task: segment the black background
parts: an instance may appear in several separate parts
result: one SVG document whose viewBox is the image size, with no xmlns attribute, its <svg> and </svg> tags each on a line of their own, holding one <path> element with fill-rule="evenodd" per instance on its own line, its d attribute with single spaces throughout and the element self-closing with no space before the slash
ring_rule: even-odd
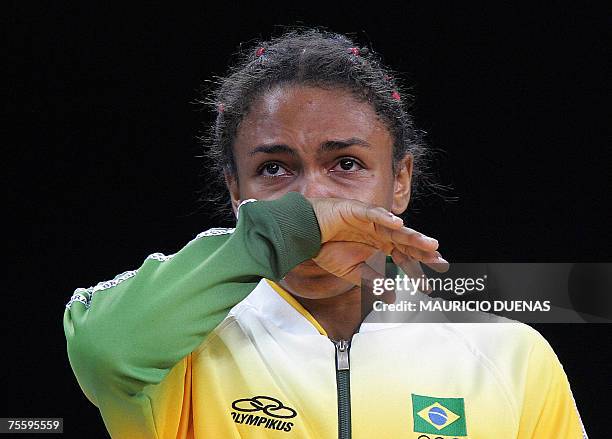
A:
<svg viewBox="0 0 612 439">
<path fill-rule="evenodd" d="M 217 208 L 198 202 L 199 190 L 208 184 L 196 134 L 211 117 L 193 105 L 201 81 L 222 73 L 240 43 L 274 33 L 278 24 L 324 25 L 337 32 L 355 32 L 373 46 L 393 68 L 410 74 L 417 100 L 414 112 L 431 145 L 443 151 L 436 164 L 442 184 L 453 185 L 452 200 L 429 196 L 416 201 L 410 219 L 412 226 L 440 240 L 442 253 L 449 261 L 566 262 L 610 261 L 611 232 L 610 73 L 610 8 L 557 3 L 539 9 L 528 3 L 505 6 L 501 4 L 421 1 L 398 5 L 376 2 L 367 5 L 347 4 L 319 9 L 314 4 L 280 7 L 263 3 L 247 7 L 227 2 L 184 9 L 150 4 L 109 6 L 55 2 L 5 5 L 1 25 L 12 46 L 4 63 L 6 72 L 2 145 L 8 198 L 4 208 L 6 256 L 2 303 L 3 317 L 2 405 L 0 416 L 65 417 L 65 437 L 106 437 L 98 411 L 82 394 L 68 364 L 61 321 L 64 306 L 75 287 L 86 287 L 138 266 L 152 252 L 174 253 L 198 232 L 223 222 L 211 218 Z M 610 358 L 612 350 L 609 325 L 538 325 L 554 348 L 566 370 L 587 430 L 594 439 L 608 431 L 611 388 Z"/>
</svg>

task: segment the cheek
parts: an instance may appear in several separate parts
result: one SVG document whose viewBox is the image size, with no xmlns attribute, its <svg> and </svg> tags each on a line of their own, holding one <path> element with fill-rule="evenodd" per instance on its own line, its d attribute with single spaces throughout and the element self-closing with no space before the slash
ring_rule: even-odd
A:
<svg viewBox="0 0 612 439">
<path fill-rule="evenodd" d="M 247 184 L 239 184 L 239 196 L 240 200 L 252 199 L 265 200 L 266 198 L 267 197 L 262 197 L 260 192 L 252 188 Z"/>
<path fill-rule="evenodd" d="M 347 189 L 347 194 L 346 198 L 356 199 L 369 204 L 383 207 L 387 209 L 391 208 L 393 202 L 394 182 L 393 174 L 391 170 L 387 171 L 380 169 L 371 173 L 369 178 L 351 185 Z"/>
<path fill-rule="evenodd" d="M 320 174 L 316 177 L 314 182 L 301 177 L 297 177 L 278 184 L 271 185 L 260 179 L 247 177 L 240 179 L 238 185 L 239 195 L 241 200 L 252 198 L 263 200 L 270 200 L 279 198 L 291 191 L 303 193 L 311 196 L 335 198 L 355 199 L 371 205 L 381 206 L 387 209 L 391 209 L 393 201 L 394 181 L 392 173 L 372 172 L 358 179 L 349 179 L 335 178 Z"/>
<path fill-rule="evenodd" d="M 386 209 L 390 209 L 392 205 L 393 201 L 393 193 L 394 183 L 392 178 L 387 177 L 382 179 L 377 179 L 376 185 L 372 188 L 371 193 L 369 204 L 371 204 L 384 207 Z"/>
<path fill-rule="evenodd" d="M 372 172 L 363 178 L 347 181 L 330 179 L 324 183 L 326 192 L 329 197 L 352 199 L 358 200 L 367 204 L 382 207 L 389 209 L 392 207 L 394 182 L 391 173 L 387 174 L 378 172 Z"/>
<path fill-rule="evenodd" d="M 238 186 L 241 199 L 245 199 L 254 198 L 260 200 L 271 200 L 279 198 L 291 191 L 295 191 L 299 192 L 298 188 L 294 187 L 294 184 L 277 184 L 271 185 L 265 182 L 265 180 L 254 178 L 243 178 Z"/>
</svg>

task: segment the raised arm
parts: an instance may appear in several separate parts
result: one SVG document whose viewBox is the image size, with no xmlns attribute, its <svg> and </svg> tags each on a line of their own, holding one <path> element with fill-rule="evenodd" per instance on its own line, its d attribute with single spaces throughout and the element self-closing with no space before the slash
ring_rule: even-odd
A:
<svg viewBox="0 0 612 439">
<path fill-rule="evenodd" d="M 296 265 L 316 255 L 320 246 L 320 235 L 317 221 L 310 203 L 298 194 L 291 193 L 276 201 L 249 203 L 241 208 L 238 224 L 232 233 L 214 230 L 199 236 L 173 256 L 151 255 L 138 270 L 124 273 L 109 281 L 88 289 L 77 289 L 64 313 L 64 326 L 70 362 L 79 383 L 89 400 L 100 408 L 108 428 L 113 433 L 113 423 L 121 411 L 126 416 L 135 411 L 145 413 L 149 402 L 142 391 L 145 386 L 160 383 L 174 365 L 196 348 L 223 319 L 231 308 L 246 296 L 261 278 L 279 279 Z M 155 425 L 142 425 L 141 437 L 150 437 Z"/>
<path fill-rule="evenodd" d="M 248 203 L 242 206 L 236 228 L 233 232 L 212 230 L 195 239 L 173 256 L 151 255 L 138 270 L 124 273 L 109 281 L 88 289 L 78 289 L 71 298 L 64 315 L 64 325 L 70 362 L 79 383 L 85 394 L 100 410 L 108 429 L 114 437 L 144 438 L 165 436 L 167 428 L 178 429 L 177 425 L 167 426 L 169 415 L 155 417 L 155 410 L 163 411 L 163 404 L 155 400 L 161 394 L 154 388 L 176 367 L 169 388 L 183 385 L 181 375 L 187 368 L 188 356 L 225 317 L 231 308 L 245 297 L 262 277 L 277 281 L 298 264 L 317 255 L 323 242 L 352 240 L 377 248 L 388 249 L 393 240 L 404 243 L 415 241 L 431 246 L 431 242 L 403 227 L 401 222 L 382 209 L 365 206 L 358 202 L 309 201 L 298 193 L 290 193 L 277 200 Z M 176 404 L 168 404 L 178 417 L 183 416 Z M 364 261 L 348 261 L 347 265 L 359 264 Z"/>
</svg>

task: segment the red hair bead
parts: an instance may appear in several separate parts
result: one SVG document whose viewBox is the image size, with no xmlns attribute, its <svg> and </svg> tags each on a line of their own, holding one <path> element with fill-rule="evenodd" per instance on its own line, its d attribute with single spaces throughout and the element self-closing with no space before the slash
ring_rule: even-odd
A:
<svg viewBox="0 0 612 439">
<path fill-rule="evenodd" d="M 349 52 L 354 55 L 357 56 L 360 54 L 360 49 L 356 47 L 351 47 L 353 48 L 349 48 Z"/>
<path fill-rule="evenodd" d="M 265 51 L 265 48 L 263 47 L 259 47 L 256 51 L 256 53 L 255 53 L 257 57 L 258 57 L 262 56 Z"/>
<path fill-rule="evenodd" d="M 401 96 L 400 95 L 397 91 L 393 91 L 392 94 L 392 99 L 397 100 L 395 101 L 399 101 L 401 100 Z"/>
</svg>

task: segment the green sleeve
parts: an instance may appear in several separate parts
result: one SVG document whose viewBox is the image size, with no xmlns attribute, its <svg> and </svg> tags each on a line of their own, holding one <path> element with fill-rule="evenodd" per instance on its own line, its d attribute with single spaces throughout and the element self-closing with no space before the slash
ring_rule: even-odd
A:
<svg viewBox="0 0 612 439">
<path fill-rule="evenodd" d="M 246 203 L 240 208 L 237 226 L 233 232 L 224 233 L 215 229 L 196 238 L 173 256 L 151 255 L 138 270 L 124 273 L 109 281 L 88 289 L 77 289 L 66 307 L 63 321 L 70 363 L 80 385 L 88 399 L 101 409 L 109 403 L 120 405 L 142 397 L 144 386 L 160 383 L 172 367 L 201 344 L 205 338 L 226 316 L 230 309 L 248 295 L 262 277 L 278 280 L 298 264 L 315 256 L 320 248 L 320 230 L 311 204 L 299 193 L 290 193 L 277 200 Z"/>
</svg>

